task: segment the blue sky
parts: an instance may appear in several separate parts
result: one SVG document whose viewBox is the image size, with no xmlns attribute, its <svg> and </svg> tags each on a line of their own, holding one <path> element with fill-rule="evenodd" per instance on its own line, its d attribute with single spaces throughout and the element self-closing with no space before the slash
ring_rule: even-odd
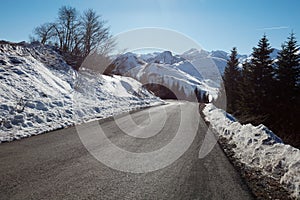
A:
<svg viewBox="0 0 300 200">
<path fill-rule="evenodd" d="M 29 36 L 36 25 L 55 20 L 59 8 L 64 5 L 69 5 L 75 7 L 78 11 L 82 11 L 88 8 L 93 8 L 97 13 L 101 14 L 103 19 L 108 21 L 107 25 L 111 27 L 112 34 L 115 34 L 137 28 L 148 27 L 160 27 L 174 30 L 182 33 L 188 36 L 197 42 L 205 49 L 210 50 L 215 50 L 219 49 L 229 51 L 233 46 L 237 47 L 239 52 L 249 54 L 263 34 L 266 33 L 273 47 L 278 48 L 286 39 L 292 30 L 296 33 L 296 37 L 300 40 L 300 1 L 296 0 L 185 0 L 81 0 L 1 0 L 0 25 L 0 39 L 16 41 L 28 40 Z"/>
</svg>

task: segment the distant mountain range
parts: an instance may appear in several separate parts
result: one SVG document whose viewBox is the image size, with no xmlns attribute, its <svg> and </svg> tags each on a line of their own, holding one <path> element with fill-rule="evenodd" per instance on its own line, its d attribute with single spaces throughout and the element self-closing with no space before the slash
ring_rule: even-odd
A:
<svg viewBox="0 0 300 200">
<path fill-rule="evenodd" d="M 106 71 L 107 74 L 114 74 L 132 77 L 144 84 L 155 83 L 163 85 L 171 90 L 176 91 L 180 90 L 183 96 L 189 96 L 194 92 L 195 88 L 199 89 L 202 93 L 210 94 L 211 97 L 216 98 L 218 91 L 218 87 L 221 80 L 221 75 L 224 71 L 229 54 L 223 51 L 214 51 L 210 52 L 203 50 L 191 49 L 180 55 L 175 55 L 169 51 L 149 53 L 147 54 L 137 54 L 129 52 L 119 56 L 113 61 Z M 239 59 L 247 59 L 247 55 L 239 55 Z"/>
<path fill-rule="evenodd" d="M 161 84 L 172 90 L 175 88 L 184 92 L 184 95 L 189 96 L 197 87 L 201 92 L 210 94 L 211 97 L 216 97 L 218 92 L 218 88 L 221 81 L 221 77 L 223 73 L 230 55 L 230 53 L 220 50 L 208 52 L 202 49 L 195 49 L 193 48 L 180 55 L 175 55 L 170 51 L 147 53 L 149 54 L 137 54 L 129 52 L 119 56 L 113 61 L 106 71 L 107 74 L 114 74 L 132 77 L 144 84 L 153 83 Z M 238 55 L 238 58 L 241 63 L 250 58 L 248 55 Z M 271 55 L 272 58 L 276 58 L 278 51 L 276 48 Z"/>
</svg>

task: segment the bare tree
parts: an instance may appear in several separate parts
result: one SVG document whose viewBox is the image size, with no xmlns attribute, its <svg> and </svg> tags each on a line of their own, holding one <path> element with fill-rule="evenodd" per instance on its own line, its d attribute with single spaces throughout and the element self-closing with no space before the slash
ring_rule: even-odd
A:
<svg viewBox="0 0 300 200">
<path fill-rule="evenodd" d="M 66 6 L 64 6 L 59 9 L 57 22 L 53 23 L 46 23 L 38 27 L 34 30 L 34 34 L 41 43 L 57 43 L 59 48 L 67 63 L 71 65 L 74 69 L 78 70 L 82 63 L 88 55 L 92 54 L 93 60 L 97 60 L 96 57 L 106 64 L 109 61 L 108 54 L 112 51 L 115 46 L 115 42 L 109 32 L 109 28 L 106 24 L 106 21 L 102 20 L 100 15 L 98 15 L 94 10 L 90 9 L 87 10 L 80 16 L 75 8 Z M 36 40 L 33 36 L 31 40 Z"/>
<path fill-rule="evenodd" d="M 116 46 L 116 41 L 114 37 L 110 36 L 101 43 L 98 44 L 97 48 L 96 48 L 98 53 L 103 55 L 107 56 L 114 50 Z"/>
<path fill-rule="evenodd" d="M 37 41 L 38 40 L 43 44 L 44 44 L 50 40 L 50 39 L 56 35 L 54 27 L 55 25 L 52 23 L 45 23 L 39 26 L 34 29 L 34 33 L 37 37 Z"/>
<path fill-rule="evenodd" d="M 58 22 L 55 27 L 60 41 L 60 47 L 63 51 L 68 52 L 72 52 L 74 48 L 78 42 L 78 30 L 79 24 L 78 13 L 75 8 L 71 7 L 64 6 L 59 9 L 58 16 Z"/>
<path fill-rule="evenodd" d="M 105 42 L 109 37 L 109 28 L 105 26 L 106 21 L 101 20 L 101 19 L 100 15 L 97 15 L 95 11 L 91 9 L 87 9 L 83 14 L 81 18 L 81 28 L 82 32 L 83 52 L 84 56 L 90 55 L 89 54 L 89 53 L 97 48 L 100 44 Z"/>
</svg>

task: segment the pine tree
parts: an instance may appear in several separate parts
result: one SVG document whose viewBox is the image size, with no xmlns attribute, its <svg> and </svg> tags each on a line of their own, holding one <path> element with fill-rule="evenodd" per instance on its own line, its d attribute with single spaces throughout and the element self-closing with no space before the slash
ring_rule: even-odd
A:
<svg viewBox="0 0 300 200">
<path fill-rule="evenodd" d="M 237 111 L 238 91 L 238 84 L 241 76 L 240 71 L 238 67 L 239 63 L 237 56 L 237 51 L 235 47 L 231 50 L 231 54 L 229 59 L 225 68 L 223 79 L 226 93 L 227 97 L 227 111 L 232 113 Z"/>
<path fill-rule="evenodd" d="M 199 95 L 199 91 L 197 87 L 194 89 L 194 91 L 195 95 L 198 102 L 200 102 L 201 98 L 201 92 Z"/>
<path fill-rule="evenodd" d="M 179 99 L 181 100 L 185 100 L 186 98 L 186 97 L 183 86 L 181 84 L 179 92 Z"/>
<path fill-rule="evenodd" d="M 242 67 L 241 77 L 239 81 L 238 88 L 238 92 L 237 109 L 238 109 L 240 113 L 236 113 L 242 115 L 246 118 L 252 114 L 253 107 L 255 107 L 255 103 L 256 104 L 254 100 L 255 94 L 256 96 L 254 89 L 254 86 L 250 84 L 252 84 L 250 77 L 251 73 L 250 68 L 250 63 L 247 61 L 243 63 L 243 69 Z"/>
<path fill-rule="evenodd" d="M 273 61 L 270 57 L 270 54 L 274 51 L 271 47 L 265 34 L 260 40 L 257 47 L 253 48 L 252 58 L 249 67 L 248 75 L 250 80 L 249 86 L 251 90 L 256 93 L 248 100 L 255 102 L 255 107 L 253 107 L 253 114 L 262 115 L 269 115 L 269 112 L 273 109 L 272 104 L 274 91 L 274 78 L 273 80 L 274 74 Z"/>
<path fill-rule="evenodd" d="M 204 92 L 203 95 L 203 101 L 202 99 L 203 103 L 209 103 L 209 94 L 206 92 Z"/>
<path fill-rule="evenodd" d="M 294 34 L 292 32 L 291 34 L 286 42 L 282 46 L 281 52 L 278 55 L 276 65 L 276 78 L 278 91 L 277 94 L 277 108 L 280 112 L 280 115 L 274 113 L 273 119 L 276 123 L 275 127 L 281 134 L 280 136 L 284 138 L 294 138 L 288 143 L 293 144 L 300 146 L 300 136 L 295 133 L 300 133 L 299 123 L 300 113 L 300 56 L 299 51 L 300 49 L 298 45 Z"/>
<path fill-rule="evenodd" d="M 171 89 L 171 90 L 174 94 L 176 97 L 176 99 L 179 99 L 179 86 L 177 81 L 175 80 L 174 80 L 170 83 L 173 83 Z"/>
<path fill-rule="evenodd" d="M 282 49 L 279 53 L 277 59 L 278 60 L 276 63 L 277 67 L 276 72 L 276 79 L 278 84 L 279 90 L 279 100 L 284 103 L 292 102 L 295 103 L 297 92 L 299 92 L 300 76 L 299 77 L 300 71 L 300 56 L 299 51 L 300 49 L 298 45 L 294 34 L 292 32 L 289 38 L 288 36 L 288 41 L 287 41 L 282 45 Z"/>
</svg>

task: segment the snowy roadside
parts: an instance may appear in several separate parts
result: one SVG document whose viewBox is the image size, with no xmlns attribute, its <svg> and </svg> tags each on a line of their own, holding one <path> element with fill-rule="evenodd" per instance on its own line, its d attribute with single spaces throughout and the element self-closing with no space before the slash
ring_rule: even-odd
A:
<svg viewBox="0 0 300 200">
<path fill-rule="evenodd" d="M 249 168 L 253 171 L 258 171 L 263 176 L 268 178 L 273 181 L 265 181 L 260 187 L 266 187 L 268 186 L 273 187 L 276 182 L 288 191 L 293 199 L 300 199 L 300 150 L 284 143 L 273 132 L 263 125 L 255 126 L 249 124 L 243 125 L 236 121 L 234 117 L 222 110 L 217 108 L 211 104 L 207 104 L 203 111 L 205 116 L 205 120 L 209 122 L 211 126 L 215 131 L 223 142 L 226 142 L 225 146 L 228 148 L 236 162 Z M 282 198 L 278 197 L 276 198 L 280 199 Z"/>
<path fill-rule="evenodd" d="M 141 86 L 143 85 L 131 78 L 118 76 L 113 77 L 95 74 L 87 70 L 76 72 L 69 66 L 55 50 L 50 47 L 34 44 L 17 45 L 1 44 L 0 51 L 0 143 L 19 139 L 47 132 L 58 129 L 93 120 L 108 117 L 140 108 L 152 106 L 165 103 L 162 100 L 154 96 Z"/>
</svg>

